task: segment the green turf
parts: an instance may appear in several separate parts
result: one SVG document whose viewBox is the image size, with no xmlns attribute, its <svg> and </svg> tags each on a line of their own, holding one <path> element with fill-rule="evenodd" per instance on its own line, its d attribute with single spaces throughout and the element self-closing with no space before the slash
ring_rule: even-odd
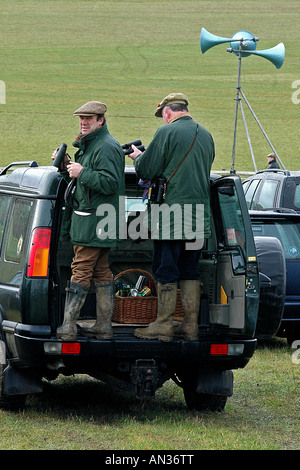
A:
<svg viewBox="0 0 300 470">
<path fill-rule="evenodd" d="M 179 91 L 186 93 L 190 100 L 190 111 L 193 117 L 209 129 L 213 135 L 216 145 L 215 169 L 230 169 L 232 150 L 236 84 L 238 58 L 226 52 L 227 44 L 218 45 L 202 55 L 200 48 L 200 33 L 202 26 L 215 35 L 229 38 L 238 30 L 246 30 L 259 37 L 257 50 L 266 50 L 283 41 L 287 50 L 283 67 L 277 70 L 271 62 L 261 57 L 248 57 L 242 60 L 242 88 L 276 150 L 288 169 L 300 169 L 297 133 L 300 121 L 299 115 L 300 105 L 292 104 L 292 83 L 300 78 L 299 65 L 300 48 L 299 27 L 299 11 L 297 2 L 257 1 L 248 2 L 218 1 L 122 1 L 12 0 L 1 7 L 1 30 L 0 79 L 6 83 L 6 104 L 0 104 L 1 146 L 0 167 L 14 160 L 36 159 L 43 164 L 48 162 L 53 149 L 64 140 L 70 147 L 78 128 L 78 119 L 71 113 L 86 101 L 95 99 L 106 102 L 109 129 L 121 143 L 140 137 L 146 146 L 162 121 L 154 117 L 155 106 L 168 92 Z M 254 120 L 245 107 L 246 116 L 258 169 L 266 166 L 266 155 L 271 150 Z M 254 170 L 242 120 L 239 112 L 236 158 L 236 170 Z"/>
</svg>

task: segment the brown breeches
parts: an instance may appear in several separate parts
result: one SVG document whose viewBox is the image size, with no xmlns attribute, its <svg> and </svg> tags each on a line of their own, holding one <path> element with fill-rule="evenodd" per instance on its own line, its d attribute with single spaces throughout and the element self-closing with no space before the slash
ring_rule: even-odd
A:
<svg viewBox="0 0 300 470">
<path fill-rule="evenodd" d="M 72 274 L 71 281 L 85 286 L 89 289 L 92 278 L 96 284 L 104 282 L 113 281 L 113 276 L 108 264 L 109 248 L 87 247 L 89 246 L 74 245 L 74 257 L 71 264 Z"/>
</svg>

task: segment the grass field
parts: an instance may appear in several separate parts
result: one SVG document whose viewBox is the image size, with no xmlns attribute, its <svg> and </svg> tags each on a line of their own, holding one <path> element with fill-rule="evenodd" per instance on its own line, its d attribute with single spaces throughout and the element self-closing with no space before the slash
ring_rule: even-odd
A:
<svg viewBox="0 0 300 470">
<path fill-rule="evenodd" d="M 27 409 L 22 413 L 4 412 L 0 410 L 0 449 L 5 450 L 188 450 L 299 450 L 299 364 L 294 364 L 292 358 L 294 350 L 288 347 L 284 340 L 275 339 L 267 344 L 260 345 L 255 355 L 246 368 L 234 372 L 234 395 L 228 399 L 224 413 L 202 413 L 190 412 L 186 409 L 182 390 L 171 381 L 166 383 L 158 392 L 154 401 L 144 403 L 136 401 L 134 397 L 86 376 L 62 377 L 46 385 L 44 394 L 33 396 L 27 400 Z"/>
<path fill-rule="evenodd" d="M 281 42 L 285 43 L 286 55 L 282 68 L 277 70 L 271 62 L 261 57 L 248 57 L 242 60 L 242 88 L 276 150 L 288 169 L 300 169 L 300 161 L 297 157 L 300 104 L 292 104 L 293 82 L 300 80 L 299 63 L 300 58 L 299 15 L 298 2 L 268 0 L 264 2 L 205 1 L 149 0 L 132 1 L 48 0 L 11 1 L 1 6 L 0 79 L 6 84 L 6 104 L 0 104 L 1 146 L 0 167 L 14 160 L 36 159 L 41 165 L 48 162 L 53 149 L 65 141 L 70 148 L 78 129 L 78 119 L 73 116 L 73 111 L 87 100 L 103 100 L 108 106 L 108 122 L 110 131 L 122 143 L 140 137 L 146 146 L 162 121 L 154 117 L 155 106 L 168 92 L 179 91 L 186 93 L 190 100 L 190 113 L 212 132 L 216 145 L 215 169 L 231 168 L 235 99 L 238 58 L 226 52 L 227 44 L 218 45 L 202 55 L 200 48 L 200 33 L 202 26 L 215 35 L 230 38 L 237 31 L 246 30 L 259 37 L 257 50 L 266 50 Z M 271 150 L 254 120 L 245 109 L 247 121 L 258 168 L 266 167 L 266 155 Z M 239 113 L 236 170 L 254 170 L 241 115 Z"/>
<path fill-rule="evenodd" d="M 140 137 L 146 146 L 162 121 L 154 117 L 156 106 L 164 96 L 173 91 L 181 91 L 189 97 L 191 115 L 212 132 L 216 145 L 215 169 L 230 169 L 232 148 L 237 68 L 237 57 L 226 52 L 226 44 L 215 47 L 202 55 L 200 49 L 200 33 L 202 26 L 217 36 L 230 37 L 237 31 L 246 30 L 261 38 L 256 49 L 266 50 L 283 41 L 287 51 L 282 69 L 276 70 L 271 62 L 260 57 L 245 58 L 242 62 L 242 88 L 287 169 L 300 170 L 298 139 L 300 105 L 292 103 L 292 84 L 300 78 L 299 2 L 266 0 L 261 1 L 143 0 L 136 1 L 60 0 L 12 0 L 1 5 L 0 80 L 6 84 L 6 104 L 0 104 L 0 167 L 17 160 L 37 160 L 39 164 L 49 164 L 52 150 L 63 142 L 67 143 L 71 154 L 71 144 L 78 130 L 78 120 L 72 112 L 88 100 L 102 100 L 108 105 L 108 127 L 121 144 Z M 234 396 L 229 399 L 224 413 L 216 414 L 187 412 L 182 391 L 170 381 L 158 392 L 156 401 L 146 404 L 137 403 L 133 398 L 84 376 L 73 378 L 62 378 L 46 386 L 45 395 L 30 398 L 25 413 L 0 412 L 0 449 L 120 449 L 191 449 L 195 450 L 264 449 L 299 449 L 299 366 L 292 363 L 292 351 L 284 341 L 277 341 L 266 347 L 260 347 L 246 368 L 235 372 Z M 270 149 L 252 117 L 247 112 L 247 121 L 258 168 L 266 168 L 266 156 Z M 254 171 L 242 122 L 239 114 L 236 169 Z"/>
</svg>

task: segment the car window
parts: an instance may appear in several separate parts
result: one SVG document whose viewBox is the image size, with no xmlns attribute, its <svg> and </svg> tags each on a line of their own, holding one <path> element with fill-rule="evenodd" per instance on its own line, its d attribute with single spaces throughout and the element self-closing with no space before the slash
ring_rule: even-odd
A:
<svg viewBox="0 0 300 470">
<path fill-rule="evenodd" d="M 293 200 L 294 205 L 296 208 L 300 208 L 300 186 L 299 184 L 297 185 L 296 186 L 294 197 L 294 202 Z"/>
<path fill-rule="evenodd" d="M 243 189 L 244 193 L 246 193 L 249 185 L 250 185 L 252 181 L 250 180 L 248 181 L 244 181 L 242 184 Z"/>
<path fill-rule="evenodd" d="M 286 259 L 300 259 L 300 223 L 295 223 L 291 221 L 287 220 L 288 221 L 277 222 L 273 221 L 260 222 L 252 221 L 252 228 L 254 236 L 268 236 L 275 237 L 279 239 L 282 245 L 284 253 Z"/>
<path fill-rule="evenodd" d="M 275 180 L 266 180 L 262 186 L 262 187 L 257 200 L 256 200 L 254 205 L 252 205 L 251 209 L 263 209 L 270 208 L 274 207 L 275 201 L 275 197 L 279 181 Z"/>
<path fill-rule="evenodd" d="M 8 237 L 6 246 L 5 257 L 6 261 L 19 262 L 23 253 L 25 236 L 26 236 L 27 230 L 31 209 L 33 203 L 30 201 L 18 199 L 15 203 L 10 220 L 8 231 Z"/>
<path fill-rule="evenodd" d="M 0 198 L 0 255 L 1 253 L 2 241 L 6 222 L 7 218 L 9 205 L 10 203 L 11 197 L 5 195 L 1 195 Z"/>
<path fill-rule="evenodd" d="M 251 209 L 252 207 L 252 202 L 257 189 L 259 184 L 262 181 L 258 179 L 255 179 L 251 181 L 248 187 L 248 188 L 243 186 L 243 188 L 245 192 L 245 197 L 248 209 Z"/>
</svg>

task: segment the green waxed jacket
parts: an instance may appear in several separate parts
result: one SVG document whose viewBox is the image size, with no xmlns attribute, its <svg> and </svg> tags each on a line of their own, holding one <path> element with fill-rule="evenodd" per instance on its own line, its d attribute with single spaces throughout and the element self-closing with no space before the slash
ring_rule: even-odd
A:
<svg viewBox="0 0 300 470">
<path fill-rule="evenodd" d="M 74 194 L 75 210 L 66 210 L 66 218 L 71 217 L 70 224 L 70 240 L 74 244 L 97 247 L 112 247 L 117 244 L 119 233 L 119 212 L 124 213 L 124 208 L 118 205 L 124 203 L 125 188 L 124 171 L 125 163 L 124 152 L 119 144 L 109 132 L 106 125 L 83 137 L 79 142 L 75 141 L 73 145 L 79 148 L 75 154 L 75 161 L 83 166 L 76 183 L 76 189 Z M 67 181 L 71 181 L 67 172 L 62 172 L 63 176 Z"/>
<path fill-rule="evenodd" d="M 210 173 L 215 154 L 214 142 L 210 133 L 202 126 L 198 124 L 198 133 L 194 144 L 188 155 L 167 184 L 166 196 L 164 202 L 169 209 L 174 208 L 174 216 L 172 211 L 166 212 L 167 216 L 160 215 L 159 227 L 151 227 L 152 235 L 155 228 L 159 230 L 152 238 L 165 239 L 193 239 L 193 235 L 199 232 L 197 227 L 202 226 L 202 236 L 195 236 L 194 238 L 207 238 L 211 235 L 210 224 L 210 198 L 209 187 Z M 159 177 L 169 177 L 191 147 L 196 133 L 197 124 L 189 115 L 178 118 L 169 124 L 159 127 L 146 151 L 136 157 L 134 163 L 137 175 L 141 178 L 153 180 Z M 191 220 L 192 228 L 190 232 L 184 226 L 185 220 Z M 157 205 L 152 203 L 150 213 L 157 209 Z"/>
</svg>

